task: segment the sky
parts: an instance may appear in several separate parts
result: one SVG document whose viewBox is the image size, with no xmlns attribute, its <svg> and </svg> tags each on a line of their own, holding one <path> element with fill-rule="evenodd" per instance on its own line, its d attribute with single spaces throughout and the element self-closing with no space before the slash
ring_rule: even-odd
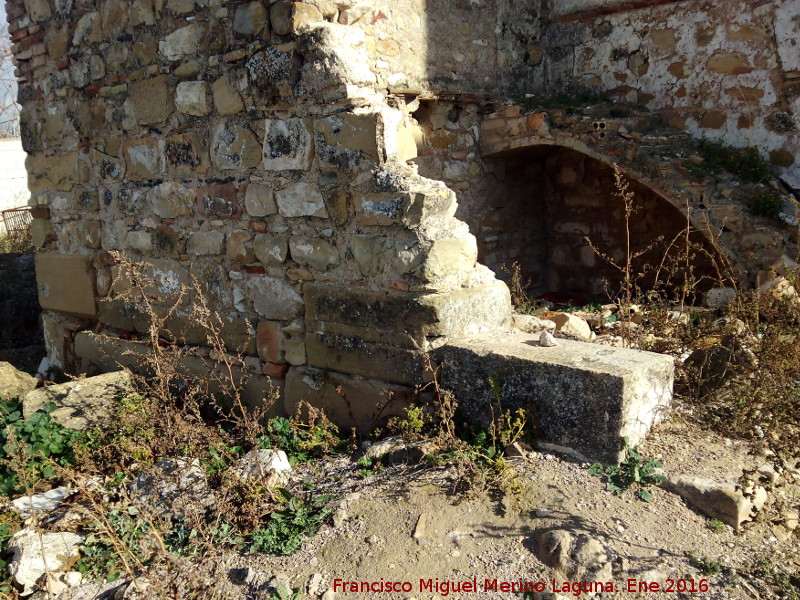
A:
<svg viewBox="0 0 800 600">
<path fill-rule="evenodd" d="M 9 58 L 0 64 L 0 130 L 8 131 L 19 129 L 15 119 L 16 111 L 10 108 L 16 95 L 16 85 L 14 79 L 14 67 Z M 6 17 L 4 3 L 0 1 L 0 31 L 2 36 L 7 36 L 6 29 Z M 0 40 L 0 48 L 7 47 L 8 39 Z"/>
</svg>

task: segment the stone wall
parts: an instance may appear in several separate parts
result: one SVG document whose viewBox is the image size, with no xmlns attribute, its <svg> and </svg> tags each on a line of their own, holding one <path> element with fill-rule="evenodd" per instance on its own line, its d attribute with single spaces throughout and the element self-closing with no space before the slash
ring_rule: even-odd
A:
<svg viewBox="0 0 800 600">
<path fill-rule="evenodd" d="M 528 114 L 495 98 L 589 87 L 659 112 L 661 122 L 737 142 L 762 143 L 776 164 L 789 167 L 796 152 L 796 54 L 789 52 L 796 29 L 796 3 L 776 0 L 755 7 L 741 0 L 718 6 L 698 0 L 616 3 L 601 9 L 580 1 L 571 6 L 586 13 L 552 12 L 556 3 L 470 0 L 307 0 L 7 0 L 7 11 L 20 83 L 21 124 L 33 210 L 39 289 L 51 362 L 76 370 L 108 366 L 108 355 L 118 356 L 148 330 L 151 316 L 124 298 L 135 287 L 122 277 L 115 251 L 146 263 L 152 281 L 141 293 L 206 371 L 211 357 L 204 334 L 192 326 L 190 297 L 169 311 L 181 286 L 221 317 L 220 332 L 228 351 L 244 351 L 241 368 L 253 375 L 250 402 L 272 386 L 282 390 L 287 411 L 304 399 L 323 404 L 347 421 L 370 425 L 391 403 L 408 401 L 429 375 L 421 354 L 456 337 L 505 328 L 510 312 L 508 289 L 494 277 L 508 260 L 521 260 L 538 287 L 570 287 L 599 265 L 575 237 L 610 192 L 608 171 L 571 152 L 550 149 L 523 156 L 483 159 L 487 147 L 528 134 L 544 139 L 555 114 Z M 620 221 L 612 210 L 595 233 L 618 250 Z M 769 230 L 761 236 L 778 255 L 785 246 Z M 643 189 L 652 206 L 673 210 Z M 638 160 L 635 147 L 614 154 Z M 674 209 L 668 225 L 667 237 L 680 219 Z M 582 227 L 559 230 L 579 220 Z"/>
<path fill-rule="evenodd" d="M 254 402 L 271 387 L 282 390 L 287 411 L 303 400 L 326 405 L 347 421 L 369 427 L 377 417 L 395 413 L 427 377 L 421 353 L 456 337 L 506 327 L 510 313 L 508 289 L 476 261 L 477 245 L 467 226 L 453 217 L 457 197 L 444 184 L 421 177 L 404 162 L 417 154 L 405 96 L 387 96 L 384 75 L 395 67 L 378 62 L 382 10 L 328 12 L 300 2 L 251 2 L 28 0 L 7 3 L 19 73 L 23 136 L 32 196 L 39 290 L 51 362 L 75 371 L 106 367 L 148 331 L 150 314 L 124 296 L 134 283 L 122 275 L 115 251 L 146 264 L 151 281 L 141 288 L 142 296 L 207 372 L 210 354 L 204 333 L 191 325 L 199 299 L 221 318 L 220 332 L 228 350 L 246 354 L 241 367 L 252 374 L 245 401 Z M 179 288 L 191 291 L 180 299 Z"/>
<path fill-rule="evenodd" d="M 792 0 L 774 0 L 755 4 L 744 0 L 710 2 L 705 0 L 633 1 L 603 9 L 596 2 L 586 0 L 568 3 L 585 12 L 576 14 L 555 2 L 540 42 L 545 51 L 537 92 L 574 87 L 606 91 L 615 98 L 661 112 L 667 122 L 694 135 L 724 140 L 735 146 L 758 145 L 794 188 L 800 188 L 795 161 L 800 145 L 798 114 L 800 110 L 800 55 L 796 43 L 800 27 L 800 4 Z"/>
</svg>

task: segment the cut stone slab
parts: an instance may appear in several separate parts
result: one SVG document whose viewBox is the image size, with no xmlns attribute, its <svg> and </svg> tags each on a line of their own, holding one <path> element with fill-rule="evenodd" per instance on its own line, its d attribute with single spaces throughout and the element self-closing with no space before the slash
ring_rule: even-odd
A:
<svg viewBox="0 0 800 600">
<path fill-rule="evenodd" d="M 692 476 L 684 475 L 682 476 L 673 476 L 662 486 L 667 490 L 681 496 L 685 501 L 708 517 L 715 518 L 737 529 L 744 521 L 749 519 L 755 507 L 750 499 L 746 497 L 734 482 L 723 482 Z"/>
<path fill-rule="evenodd" d="M 0 397 L 5 398 L 22 397 L 36 387 L 37 383 L 37 379 L 26 373 L 18 370 L 12 365 L 7 362 L 0 361 Z"/>
<path fill-rule="evenodd" d="M 118 396 L 122 394 L 134 392 L 130 373 L 122 370 L 97 376 L 57 385 L 41 388 L 28 393 L 23 400 L 23 414 L 27 418 L 50 402 L 55 403 L 57 408 L 51 414 L 53 420 L 70 429 L 81 430 L 102 427 L 112 421 Z"/>
<path fill-rule="evenodd" d="M 555 347 L 542 347 L 535 336 L 514 332 L 487 334 L 453 341 L 436 352 L 444 362 L 442 386 L 454 392 L 467 419 L 488 423 L 490 406 L 497 402 L 490 379 L 498 386 L 504 409 L 527 408 L 540 441 L 574 450 L 591 459 L 616 464 L 623 454 L 620 438 L 627 437 L 632 445 L 637 445 L 671 402 L 674 369 L 672 357 L 654 353 L 602 346 L 564 339 Z"/>
<path fill-rule="evenodd" d="M 35 259 L 39 300 L 43 309 L 89 318 L 95 317 L 97 313 L 95 298 L 95 280 L 94 271 L 91 266 L 91 257 L 82 255 L 63 255 L 53 252 L 37 252 Z"/>
</svg>

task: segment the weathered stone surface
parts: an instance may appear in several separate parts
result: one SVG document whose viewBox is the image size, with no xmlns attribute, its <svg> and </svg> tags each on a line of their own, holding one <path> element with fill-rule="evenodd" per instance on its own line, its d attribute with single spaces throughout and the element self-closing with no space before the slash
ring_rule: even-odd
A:
<svg viewBox="0 0 800 600">
<path fill-rule="evenodd" d="M 14 366 L 7 362 L 0 361 L 0 398 L 8 399 L 13 397 L 17 397 L 21 398 L 30 391 L 34 389 L 38 383 L 36 378 L 24 372 L 17 370 Z"/>
<path fill-rule="evenodd" d="M 216 80 L 212 86 L 214 105 L 218 113 L 222 115 L 232 115 L 241 112 L 244 108 L 244 104 L 240 94 L 235 88 L 227 75 L 224 75 Z"/>
<path fill-rule="evenodd" d="M 180 60 L 187 57 L 196 55 L 199 47 L 203 33 L 202 27 L 197 23 L 192 23 L 172 32 L 159 42 L 159 51 L 167 60 L 174 61 Z"/>
<path fill-rule="evenodd" d="M 301 32 L 299 46 L 306 52 L 306 59 L 300 71 L 300 80 L 297 84 L 297 91 L 305 96 L 312 97 L 321 102 L 334 102 L 345 98 L 359 100 L 372 98 L 374 92 L 370 89 L 377 79 L 371 69 L 372 61 L 369 56 L 364 29 L 357 27 L 348 27 L 326 22 L 319 22 Z"/>
<path fill-rule="evenodd" d="M 588 323 L 583 319 L 570 313 L 553 313 L 546 316 L 547 320 L 554 322 L 556 326 L 556 331 L 561 335 L 584 341 L 592 341 L 592 332 Z"/>
<path fill-rule="evenodd" d="M 257 138 L 250 130 L 231 123 L 222 123 L 214 129 L 211 145 L 211 160 L 217 168 L 225 170 L 256 167 L 262 159 L 261 146 Z"/>
<path fill-rule="evenodd" d="M 8 548 L 13 554 L 8 567 L 10 573 L 14 581 L 22 589 L 21 596 L 31 595 L 36 589 L 36 583 L 47 573 L 66 571 L 80 556 L 79 548 L 83 540 L 83 536 L 71 532 L 43 533 L 35 528 L 26 528 L 17 533 L 8 541 Z"/>
<path fill-rule="evenodd" d="M 728 75 L 737 75 L 747 73 L 753 70 L 742 55 L 738 53 L 716 53 L 708 61 L 707 66 L 709 70 Z"/>
<path fill-rule="evenodd" d="M 150 189 L 147 194 L 148 200 L 154 213 L 160 217 L 165 218 L 174 218 L 180 216 L 192 214 L 194 210 L 196 195 L 196 191 L 192 190 L 177 182 L 166 182 Z"/>
<path fill-rule="evenodd" d="M 270 21 L 275 32 L 279 35 L 286 35 L 297 32 L 300 28 L 314 22 L 319 22 L 324 20 L 322 15 L 317 8 L 309 4 L 302 2 L 297 2 L 286 0 L 280 0 L 272 5 L 270 12 Z"/>
<path fill-rule="evenodd" d="M 126 178 L 132 181 L 149 180 L 159 179 L 164 171 L 164 142 L 155 138 L 144 138 L 146 139 L 127 140 L 121 145 L 126 164 Z"/>
<path fill-rule="evenodd" d="M 305 182 L 294 182 L 283 188 L 275 191 L 275 197 L 280 215 L 287 217 L 297 217 L 310 216 L 327 218 L 328 214 L 323 197 L 319 188 L 316 184 Z"/>
<path fill-rule="evenodd" d="M 752 502 L 745 497 L 735 482 L 723 482 L 692 476 L 681 475 L 672 477 L 663 485 L 666 489 L 681 496 L 691 505 L 709 517 L 717 519 L 737 529 L 744 521 L 749 519 L 754 508 Z"/>
<path fill-rule="evenodd" d="M 59 506 L 72 493 L 68 487 L 58 487 L 42 493 L 22 496 L 12 501 L 13 508 L 19 513 L 20 517 L 24 519 L 33 514 L 42 515 L 49 514 Z"/>
<path fill-rule="evenodd" d="M 244 456 L 231 467 L 230 475 L 242 481 L 249 481 L 260 484 L 269 489 L 279 486 L 286 486 L 292 466 L 283 450 L 261 449 L 254 449 Z"/>
<path fill-rule="evenodd" d="M 176 96 L 175 100 L 177 110 L 186 114 L 197 116 L 205 116 L 209 112 L 207 88 L 206 83 L 202 81 L 186 81 L 178 84 L 176 90 Z"/>
<path fill-rule="evenodd" d="M 298 407 L 304 402 L 323 410 L 330 419 L 345 430 L 355 427 L 364 432 L 373 431 L 391 417 L 404 414 L 404 409 L 412 403 L 419 402 L 412 387 L 389 384 L 378 380 L 352 376 L 305 366 L 291 368 L 287 374 L 284 403 L 286 414 L 295 414 Z"/>
<path fill-rule="evenodd" d="M 535 541 L 535 554 L 544 563 L 557 571 L 565 578 L 571 581 L 592 582 L 607 582 L 612 580 L 612 553 L 597 540 L 584 533 L 575 534 L 566 530 L 551 530 L 540 534 Z"/>
<path fill-rule="evenodd" d="M 239 207 L 237 190 L 232 182 L 227 184 L 217 184 L 208 186 L 201 188 L 197 191 L 197 197 L 198 207 L 201 214 L 227 218 L 237 217 L 241 212 Z"/>
<path fill-rule="evenodd" d="M 255 311 L 264 318 L 270 320 L 292 320 L 301 313 L 303 306 L 303 301 L 300 295 L 286 282 L 270 277 L 260 277 L 250 280 L 247 289 L 247 296 L 252 300 Z"/>
<path fill-rule="evenodd" d="M 134 392 L 131 375 L 123 370 L 106 374 L 61 384 L 44 387 L 30 392 L 24 397 L 23 410 L 26 419 L 50 402 L 55 403 L 56 409 L 51 414 L 53 420 L 68 428 L 82 431 L 92 428 L 102 428 L 112 422 L 119 396 Z"/>
<path fill-rule="evenodd" d="M 313 332 L 306 335 L 305 345 L 307 362 L 311 366 L 349 374 L 375 378 L 394 383 L 413 385 L 422 383 L 425 376 L 425 361 L 420 351 L 370 341 L 359 335 L 345 335 Z"/>
<path fill-rule="evenodd" d="M 541 440 L 573 449 L 590 458 L 616 464 L 622 455 L 620 438 L 627 436 L 633 446 L 638 443 L 671 402 L 674 365 L 671 357 L 652 353 L 601 346 L 568 340 L 559 340 L 559 347 L 540 347 L 529 335 L 518 333 L 488 334 L 451 342 L 438 352 L 444 360 L 443 385 L 454 392 L 468 419 L 484 421 L 490 417 L 488 407 L 497 401 L 488 379 L 493 378 L 499 386 L 504 409 L 531 408 L 539 415 L 537 426 Z"/>
<path fill-rule="evenodd" d="M 263 31 L 267 24 L 267 12 L 260 0 L 239 5 L 236 9 L 233 21 L 233 30 L 237 33 L 244 35 L 252 36 L 257 35 Z"/>
<path fill-rule="evenodd" d="M 73 37 L 73 45 L 78 46 L 85 43 L 95 43 L 100 41 L 102 37 L 101 22 L 96 11 L 92 11 L 85 14 L 78 20 Z"/>
<path fill-rule="evenodd" d="M 214 503 L 215 497 L 209 485 L 205 471 L 197 459 L 185 458 L 168 458 L 161 461 L 138 476 L 129 486 L 129 493 L 135 502 L 156 508 L 165 516 L 182 517 L 190 518 L 199 514 Z"/>
<path fill-rule="evenodd" d="M 247 264 L 255 261 L 256 257 L 253 251 L 252 239 L 253 237 L 249 232 L 243 231 L 237 231 L 228 235 L 226 254 L 229 259 L 233 261 Z"/>
<path fill-rule="evenodd" d="M 162 123 L 171 115 L 174 109 L 173 93 L 167 76 L 162 75 L 153 78 L 136 81 L 130 86 L 130 100 L 137 123 L 145 125 Z"/>
<path fill-rule="evenodd" d="M 126 240 L 127 246 L 131 249 L 141 252 L 150 252 L 153 246 L 152 241 L 152 237 L 149 232 L 140 230 L 136 230 L 128 232 Z"/>
<path fill-rule="evenodd" d="M 79 255 L 63 255 L 56 253 L 37 252 L 35 260 L 40 304 L 43 309 L 79 316 L 94 317 L 97 313 L 95 301 L 95 276 L 90 257 Z"/>
<path fill-rule="evenodd" d="M 288 237 L 283 235 L 265 234 L 257 234 L 255 238 L 253 246 L 254 252 L 258 260 L 265 264 L 281 264 L 287 259 L 288 253 Z"/>
<path fill-rule="evenodd" d="M 75 185 L 88 179 L 88 171 L 82 163 L 77 152 L 72 152 L 65 155 L 46 156 L 38 154 L 29 154 L 26 159 L 26 168 L 28 172 L 28 187 L 32 193 L 47 191 L 70 191 Z"/>
<path fill-rule="evenodd" d="M 278 209 L 274 197 L 274 189 L 269 185 L 257 183 L 250 183 L 247 187 L 245 194 L 245 207 L 248 214 L 257 217 L 265 217 L 277 213 Z"/>
<path fill-rule="evenodd" d="M 360 167 L 365 161 L 378 162 L 380 154 L 378 133 L 380 114 L 376 113 L 356 114 L 350 113 L 345 113 L 314 121 L 316 153 L 323 165 L 340 169 L 344 171 L 352 171 Z"/>
<path fill-rule="evenodd" d="M 191 254 L 196 256 L 217 255 L 222 253 L 225 236 L 223 232 L 217 231 L 203 231 L 192 234 L 187 247 L 187 251 Z"/>
<path fill-rule="evenodd" d="M 303 286 L 306 305 L 306 324 L 309 331 L 332 333 L 344 335 L 356 335 L 370 341 L 397 345 L 411 349 L 424 347 L 426 338 L 444 336 L 461 337 L 494 330 L 507 329 L 510 303 L 508 290 L 502 282 L 495 282 L 488 286 L 444 293 L 419 295 L 400 292 L 370 292 L 361 289 L 322 283 L 307 283 Z"/>
<path fill-rule="evenodd" d="M 291 256 L 294 261 L 302 265 L 311 267 L 318 270 L 323 271 L 340 264 L 340 254 L 338 249 L 332 244 L 322 239 L 303 236 L 293 236 L 290 240 L 289 244 Z"/>
<path fill-rule="evenodd" d="M 314 154 L 314 148 L 311 121 L 306 119 L 286 119 L 282 120 L 267 120 L 266 123 L 263 153 L 264 157 L 264 169 L 277 171 L 290 170 L 307 170 L 311 167 Z"/>
</svg>

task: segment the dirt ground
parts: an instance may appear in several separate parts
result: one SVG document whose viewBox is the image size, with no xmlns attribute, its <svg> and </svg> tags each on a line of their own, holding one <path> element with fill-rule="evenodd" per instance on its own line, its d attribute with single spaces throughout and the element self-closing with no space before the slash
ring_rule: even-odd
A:
<svg viewBox="0 0 800 600">
<path fill-rule="evenodd" d="M 679 496 L 657 488 L 652 503 L 641 502 L 630 490 L 619 497 L 605 490 L 601 480 L 588 474 L 587 466 L 564 456 L 533 452 L 528 457 L 512 459 L 524 491 L 517 497 L 491 493 L 468 501 L 451 493 L 453 483 L 447 467 L 392 466 L 364 479 L 351 457 L 339 457 L 296 470 L 293 484 L 315 481 L 315 493 L 335 493 L 333 524 L 327 525 L 294 556 L 283 558 L 229 554 L 214 562 L 215 587 L 229 587 L 232 598 L 270 598 L 269 586 L 279 580 L 303 592 L 303 598 L 362 598 L 438 600 L 446 597 L 484 599 L 523 597 L 512 592 L 485 590 L 486 581 L 538 583 L 545 591 L 527 597 L 536 598 L 591 596 L 564 588 L 564 579 L 543 564 L 535 554 L 536 538 L 550 529 L 587 534 L 606 546 L 614 569 L 609 590 L 595 595 L 599 598 L 779 598 L 763 573 L 752 566 L 759 560 L 770 568 L 786 567 L 795 572 L 800 565 L 799 534 L 776 525 L 781 507 L 799 505 L 800 479 L 788 472 L 770 489 L 767 507 L 737 532 L 727 526 L 717 533 L 708 527 L 709 518 L 688 507 Z M 716 478 L 731 478 L 770 460 L 752 451 L 748 444 L 719 438 L 685 423 L 669 422 L 658 425 L 641 448 L 644 455 L 661 458 L 667 474 L 687 473 Z M 340 584 L 332 594 L 337 578 L 345 582 L 407 582 L 406 591 L 343 592 Z M 720 572 L 706 573 L 690 563 L 690 556 L 720 563 Z M 478 591 L 452 592 L 443 587 L 444 582 L 474 581 Z M 660 591 L 628 591 L 628 580 L 645 581 Z M 243 587 L 233 585 L 238 573 L 245 579 Z"/>
</svg>

